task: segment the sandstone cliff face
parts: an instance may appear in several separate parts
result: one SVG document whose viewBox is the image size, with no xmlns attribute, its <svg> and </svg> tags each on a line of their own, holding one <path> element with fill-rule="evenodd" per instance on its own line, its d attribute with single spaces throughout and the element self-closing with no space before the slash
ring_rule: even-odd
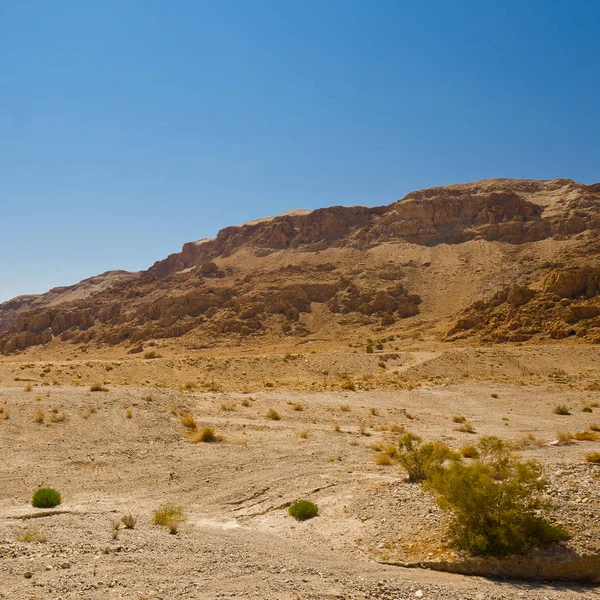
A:
<svg viewBox="0 0 600 600">
<path fill-rule="evenodd" d="M 0 305 L 0 352 L 8 353 L 51 342 L 139 345 L 144 340 L 193 335 L 205 340 L 238 340 L 266 336 L 301 336 L 316 332 L 317 320 L 308 317 L 315 312 L 328 316 L 323 323 L 342 324 L 349 330 L 355 326 L 389 327 L 412 323 L 426 306 L 429 321 L 436 322 L 434 299 L 423 304 L 420 289 L 429 297 L 443 298 L 443 294 L 430 294 L 431 287 L 446 285 L 443 279 L 429 279 L 418 261 L 401 262 L 398 256 L 425 256 L 428 248 L 476 247 L 476 243 L 499 244 L 507 264 L 471 274 L 481 290 L 496 285 L 492 274 L 504 269 L 528 275 L 507 288 L 497 285 L 497 294 L 487 295 L 463 311 L 465 304 L 455 306 L 455 324 L 446 339 L 479 339 L 487 341 L 527 341 L 547 334 L 556 339 L 571 335 L 583 341 L 596 341 L 597 302 L 600 277 L 594 267 L 600 238 L 600 184 L 584 185 L 571 181 L 484 180 L 479 182 L 421 190 L 385 207 L 333 207 L 297 214 L 288 214 L 221 230 L 214 239 L 184 244 L 183 249 L 139 274 L 109 273 L 39 296 L 22 297 Z M 564 255 L 564 268 L 548 270 L 537 257 L 542 247 L 547 255 Z M 444 271 L 443 256 L 457 253 L 442 251 L 434 268 Z M 530 262 L 531 269 L 514 269 L 515 262 Z M 333 257 L 329 263 L 317 260 L 324 251 Z M 381 248 L 396 248 L 386 260 Z"/>
</svg>

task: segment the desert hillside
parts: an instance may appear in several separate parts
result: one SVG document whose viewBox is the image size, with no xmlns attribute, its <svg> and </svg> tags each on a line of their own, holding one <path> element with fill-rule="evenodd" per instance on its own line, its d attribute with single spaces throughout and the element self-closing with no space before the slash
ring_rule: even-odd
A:
<svg viewBox="0 0 600 600">
<path fill-rule="evenodd" d="M 135 353 L 151 342 L 187 350 L 214 346 L 243 347 L 284 342 L 293 344 L 311 338 L 350 343 L 376 336 L 444 341 L 521 342 L 568 339 L 596 344 L 600 339 L 600 270 L 595 259 L 600 249 L 600 184 L 584 185 L 565 179 L 546 181 L 494 179 L 417 191 L 386 207 L 333 207 L 310 211 L 296 211 L 221 230 L 215 238 L 184 244 L 183 249 L 139 273 L 111 272 L 38 296 L 24 296 L 0 305 L 0 351 L 9 354 L 35 346 L 90 345 L 97 349 L 117 346 Z"/>
</svg>

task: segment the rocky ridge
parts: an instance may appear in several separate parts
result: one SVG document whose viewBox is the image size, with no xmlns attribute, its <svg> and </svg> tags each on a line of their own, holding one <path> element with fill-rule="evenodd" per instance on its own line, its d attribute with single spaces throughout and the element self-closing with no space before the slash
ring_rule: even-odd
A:
<svg viewBox="0 0 600 600">
<path fill-rule="evenodd" d="M 258 336 L 280 339 L 332 333 L 344 339 L 362 327 L 373 330 L 387 328 L 394 333 L 424 334 L 452 341 L 474 338 L 488 342 L 526 341 L 549 335 L 554 340 L 570 337 L 595 344 L 600 338 L 600 300 L 598 296 L 598 272 L 594 265 L 600 246 L 600 184 L 584 185 L 565 179 L 546 181 L 496 179 L 417 191 L 390 205 L 381 207 L 333 207 L 284 215 L 221 230 L 214 239 L 184 244 L 182 250 L 140 273 L 111 272 L 67 288 L 57 288 L 44 295 L 22 297 L 0 305 L 0 352 L 10 353 L 38 345 L 66 343 L 111 345 L 124 344 L 132 351 L 140 351 L 145 340 L 183 338 L 188 345 L 252 343 Z M 507 273 L 514 280 L 506 286 Z"/>
</svg>

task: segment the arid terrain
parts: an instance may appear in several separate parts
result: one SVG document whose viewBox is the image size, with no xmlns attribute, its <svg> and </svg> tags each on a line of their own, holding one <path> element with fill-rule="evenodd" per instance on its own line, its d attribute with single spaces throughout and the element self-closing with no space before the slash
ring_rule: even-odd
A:
<svg viewBox="0 0 600 600">
<path fill-rule="evenodd" d="M 8 600 L 259 598 L 295 599 L 348 598 L 479 600 L 525 598 L 600 598 L 600 466 L 586 461 L 584 456 L 600 449 L 600 234 L 600 186 L 569 181 L 488 180 L 415 192 L 385 208 L 340 207 L 291 213 L 222 230 L 215 239 L 195 242 L 141 273 L 110 272 L 40 296 L 23 296 L 0 305 L 0 596 Z M 393 459 L 385 460 L 404 431 L 459 449 L 488 434 L 503 438 L 516 454 L 541 461 L 555 520 L 569 531 L 572 539 L 510 560 L 473 559 L 450 545 L 449 516 Z M 153 511 L 167 502 L 181 506 L 185 514 L 175 535 L 153 522 Z M 40 485 L 59 489 L 64 501 L 54 509 L 33 509 L 30 496 Z M 318 503 L 320 515 L 303 523 L 290 518 L 286 509 L 300 497 Z M 196 443 L 199 430 L 211 426 L 218 438 L 212 443 Z M 138 518 L 132 529 L 112 525 L 128 513 Z"/>
</svg>

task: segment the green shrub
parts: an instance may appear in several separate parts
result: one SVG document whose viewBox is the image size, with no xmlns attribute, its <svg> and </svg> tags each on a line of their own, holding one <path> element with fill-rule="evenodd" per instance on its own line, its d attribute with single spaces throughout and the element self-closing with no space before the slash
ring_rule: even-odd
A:
<svg viewBox="0 0 600 600">
<path fill-rule="evenodd" d="M 298 521 L 302 521 L 310 519 L 318 515 L 318 506 L 314 503 L 309 501 L 303 500 L 298 500 L 291 505 L 288 510 L 288 513 Z"/>
<path fill-rule="evenodd" d="M 56 490 L 51 488 L 39 488 L 33 495 L 31 502 L 34 507 L 41 508 L 52 508 L 61 504 L 62 500 L 60 493 Z"/>
<path fill-rule="evenodd" d="M 407 433 L 400 440 L 395 453 L 395 457 L 408 474 L 408 478 L 410 482 L 422 482 L 435 472 L 441 470 L 443 463 L 447 460 L 458 460 L 458 455 L 450 450 L 447 445 L 437 442 L 432 442 L 425 444 L 421 444 L 421 438 L 411 433 Z"/>
<path fill-rule="evenodd" d="M 513 458 L 499 438 L 489 437 L 480 439 L 479 447 L 480 459 L 470 464 L 455 460 L 448 466 L 432 472 L 425 484 L 425 488 L 435 493 L 438 504 L 453 513 L 454 521 L 452 529 L 456 545 L 474 554 L 500 556 L 522 552 L 531 547 L 568 539 L 568 534 L 563 528 L 551 524 L 544 516 L 551 505 L 542 497 L 548 482 L 543 478 L 540 465 L 534 461 L 523 462 Z"/>
</svg>

